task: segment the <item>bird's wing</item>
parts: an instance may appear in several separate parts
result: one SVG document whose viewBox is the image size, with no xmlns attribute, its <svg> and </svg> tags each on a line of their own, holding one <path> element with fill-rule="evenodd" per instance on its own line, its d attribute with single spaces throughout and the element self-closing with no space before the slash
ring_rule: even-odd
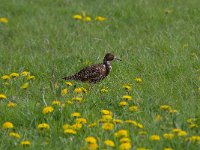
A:
<svg viewBox="0 0 200 150">
<path fill-rule="evenodd" d="M 81 76 L 82 79 L 90 79 L 95 78 L 101 75 L 101 70 L 99 66 L 100 65 L 92 65 L 90 66 L 89 66 L 81 70 L 76 74 L 79 76 Z"/>
</svg>

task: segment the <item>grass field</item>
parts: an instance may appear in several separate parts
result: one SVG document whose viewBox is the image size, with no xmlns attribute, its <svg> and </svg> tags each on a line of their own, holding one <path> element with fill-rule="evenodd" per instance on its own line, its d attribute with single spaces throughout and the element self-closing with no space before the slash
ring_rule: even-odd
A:
<svg viewBox="0 0 200 150">
<path fill-rule="evenodd" d="M 184 1 L 180 0 L 123 0 L 109 0 L 33 0 L 1 0 L 0 11 L 0 128 L 0 150 L 23 149 L 39 149 L 76 150 L 97 149 L 144 150 L 148 149 L 155 150 L 180 150 L 184 149 L 191 150 L 200 149 L 200 32 L 200 4 L 199 0 Z M 124 61 L 112 63 L 112 71 L 107 78 L 98 84 L 91 86 L 84 83 L 63 81 L 62 77 L 73 74 L 89 64 L 100 63 L 107 52 L 112 52 Z M 104 17 L 96 20 L 98 16 Z"/>
</svg>

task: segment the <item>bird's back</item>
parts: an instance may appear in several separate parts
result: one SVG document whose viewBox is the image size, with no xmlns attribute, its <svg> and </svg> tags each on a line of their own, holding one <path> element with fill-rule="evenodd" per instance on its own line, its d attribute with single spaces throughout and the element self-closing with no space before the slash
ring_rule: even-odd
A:
<svg viewBox="0 0 200 150">
<path fill-rule="evenodd" d="M 103 64 L 95 64 L 84 68 L 75 74 L 71 76 L 66 77 L 63 79 L 68 80 L 75 80 L 85 82 L 95 83 L 100 81 L 102 80 L 108 75 L 109 71 L 110 70 L 107 70 L 105 65 Z"/>
</svg>

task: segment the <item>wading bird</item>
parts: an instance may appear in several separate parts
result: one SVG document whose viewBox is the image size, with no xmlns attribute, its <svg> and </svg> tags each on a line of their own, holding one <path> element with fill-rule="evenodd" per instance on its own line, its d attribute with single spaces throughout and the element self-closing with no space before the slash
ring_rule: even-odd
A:
<svg viewBox="0 0 200 150">
<path fill-rule="evenodd" d="M 107 53 L 104 58 L 103 61 L 103 63 L 98 64 L 94 64 L 84 68 L 78 72 L 73 75 L 65 77 L 62 79 L 69 80 L 74 80 L 84 82 L 95 83 L 99 82 L 105 78 L 110 72 L 112 68 L 111 63 L 114 59 L 122 61 L 118 58 L 117 57 L 110 53 Z"/>
</svg>

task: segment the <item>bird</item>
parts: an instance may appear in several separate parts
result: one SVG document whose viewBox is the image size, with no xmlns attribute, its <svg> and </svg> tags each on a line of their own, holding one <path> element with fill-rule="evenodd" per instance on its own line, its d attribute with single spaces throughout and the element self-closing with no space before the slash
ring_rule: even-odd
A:
<svg viewBox="0 0 200 150">
<path fill-rule="evenodd" d="M 116 60 L 120 60 L 120 61 L 122 60 L 116 57 L 116 56 L 111 53 L 107 53 L 104 58 L 102 63 L 98 64 L 94 64 L 86 67 L 81 70 L 73 75 L 62 78 L 65 80 L 72 80 L 84 82 L 88 82 L 93 84 L 97 83 L 101 81 L 106 78 L 112 69 L 111 62 L 111 61 Z"/>
</svg>

